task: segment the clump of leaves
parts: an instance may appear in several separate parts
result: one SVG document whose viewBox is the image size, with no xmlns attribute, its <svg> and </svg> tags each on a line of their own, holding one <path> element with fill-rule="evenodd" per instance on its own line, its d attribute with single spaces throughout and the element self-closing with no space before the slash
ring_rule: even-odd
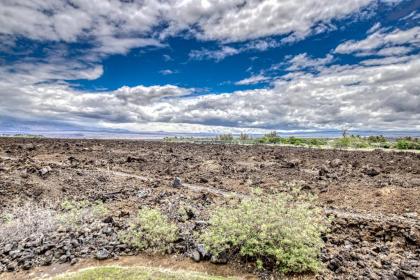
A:
<svg viewBox="0 0 420 280">
<path fill-rule="evenodd" d="M 336 148 L 369 148 L 370 146 L 369 141 L 359 136 L 357 136 L 351 135 L 353 136 L 348 136 L 336 139 L 333 142 L 333 146 Z"/>
<path fill-rule="evenodd" d="M 254 260 L 258 268 L 274 269 L 282 273 L 318 271 L 321 267 L 319 257 L 320 251 L 324 244 L 320 235 L 327 230 L 328 223 L 322 214 L 321 208 L 314 206 L 315 197 L 295 191 L 290 194 L 278 194 L 270 195 L 257 193 L 235 205 L 217 207 L 210 216 L 210 225 L 200 238 L 210 253 L 217 256 L 221 254 L 233 255 L 237 254 L 250 260 Z"/>
<path fill-rule="evenodd" d="M 164 252 L 171 247 L 171 246 L 178 238 L 178 228 L 175 224 L 170 222 L 169 219 L 158 210 L 149 208 L 140 209 L 136 218 L 130 226 L 128 230 L 119 235 L 120 240 L 125 243 L 142 250 L 150 249 L 155 252 Z"/>
<path fill-rule="evenodd" d="M 99 219 L 104 218 L 109 212 L 105 205 L 100 201 L 90 202 L 86 200 L 78 201 L 72 201 L 66 200 L 61 204 L 61 208 L 63 212 L 60 216 L 59 219 L 62 224 L 69 226 L 79 226 L 87 222 L 92 222 Z"/>
<path fill-rule="evenodd" d="M 413 138 L 404 138 L 402 139 L 397 139 L 399 140 L 395 143 L 395 147 L 396 149 L 407 150 L 420 150 L 420 143 L 415 137 L 413 141 Z"/>
</svg>

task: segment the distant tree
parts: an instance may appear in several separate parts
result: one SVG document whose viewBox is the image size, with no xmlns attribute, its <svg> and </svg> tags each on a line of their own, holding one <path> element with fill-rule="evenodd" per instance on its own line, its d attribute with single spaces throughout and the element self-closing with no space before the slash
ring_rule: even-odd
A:
<svg viewBox="0 0 420 280">
<path fill-rule="evenodd" d="M 249 135 L 245 133 L 241 133 L 239 139 L 242 140 L 250 140 L 251 139 L 250 135 Z"/>
<path fill-rule="evenodd" d="M 232 141 L 234 138 L 232 134 L 220 134 L 222 135 L 218 135 L 216 138 L 216 140 L 223 141 Z"/>
</svg>

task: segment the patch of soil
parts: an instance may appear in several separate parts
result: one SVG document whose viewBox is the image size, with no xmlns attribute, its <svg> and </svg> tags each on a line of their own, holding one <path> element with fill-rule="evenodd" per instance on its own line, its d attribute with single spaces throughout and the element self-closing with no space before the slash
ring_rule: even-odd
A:
<svg viewBox="0 0 420 280">
<path fill-rule="evenodd" d="M 419 231 L 420 199 L 420 154 L 403 152 L 328 150 L 258 145 L 253 146 L 170 143 L 155 141 L 24 139 L 0 138 L 0 213 L 27 201 L 43 205 L 57 204 L 65 200 L 102 200 L 112 211 L 112 218 L 123 224 L 141 206 L 147 205 L 160 208 L 186 232 L 190 232 L 208 218 L 208 207 L 223 203 L 228 199 L 246 197 L 257 187 L 267 192 L 288 191 L 295 185 L 299 185 L 306 191 L 316 194 L 327 214 L 336 216 L 330 233 L 325 237 L 326 247 L 321 256 L 328 270 L 318 277 L 328 279 L 351 279 L 363 277 L 373 279 L 417 279 L 420 266 Z M 13 245 L 13 250 L 20 250 L 22 254 L 14 258 L 0 248 L 0 268 L 20 270 L 25 266 L 29 268 L 41 265 L 45 255 L 34 254 L 30 259 L 25 254 L 25 246 L 29 246 L 31 253 L 38 248 L 27 245 L 32 240 Z M 52 251 L 51 264 L 60 261 L 71 262 L 71 257 L 64 259 L 63 254 L 79 259 L 95 256 L 94 246 L 102 246 L 98 240 L 81 248 L 74 248 L 65 253 L 59 246 L 75 233 L 66 232 Z M 133 253 L 120 248 L 118 242 L 105 234 L 103 243 L 116 242 L 109 249 L 113 257 Z M 186 220 L 181 220 L 176 210 L 186 205 L 193 207 L 193 215 Z M 195 245 L 186 240 L 178 246 L 178 254 L 188 256 Z M 118 225 L 98 226 L 99 236 L 107 226 L 118 231 Z M 173 183 L 176 177 L 180 178 L 183 187 L 174 188 Z M 54 237 L 45 237 L 44 243 Z"/>
</svg>

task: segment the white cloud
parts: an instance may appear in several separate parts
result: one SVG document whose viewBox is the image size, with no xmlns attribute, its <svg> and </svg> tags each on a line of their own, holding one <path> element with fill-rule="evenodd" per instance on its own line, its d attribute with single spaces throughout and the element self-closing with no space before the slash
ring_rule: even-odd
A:
<svg viewBox="0 0 420 280">
<path fill-rule="evenodd" d="M 367 32 L 367 34 L 369 34 L 373 33 L 377 31 L 381 28 L 381 23 L 378 22 L 374 24 Z"/>
<path fill-rule="evenodd" d="M 163 69 L 165 70 L 161 70 L 160 73 L 163 75 L 172 75 L 172 74 L 176 73 L 176 71 L 169 69 Z"/>
<path fill-rule="evenodd" d="M 420 56 L 409 56 L 403 61 L 396 61 L 392 64 L 382 64 L 369 66 L 357 65 L 334 65 L 322 67 L 316 74 L 295 72 L 276 79 L 270 88 L 240 91 L 221 94 L 193 95 L 193 90 L 170 85 L 152 86 L 123 87 L 115 91 L 87 92 L 72 89 L 68 84 L 36 83 L 34 79 L 23 84 L 20 79 L 25 79 L 28 69 L 22 66 L 18 68 L 18 72 L 1 69 L 0 92 L 0 115 L 19 119 L 42 120 L 51 120 L 117 128 L 130 128 L 134 130 L 154 125 L 155 131 L 166 129 L 184 129 L 189 126 L 200 131 L 217 129 L 223 131 L 238 129 L 327 129 L 339 128 L 344 125 L 359 129 L 420 129 L 418 121 L 420 117 L 420 85 Z M 62 76 L 43 66 L 33 75 L 42 79 Z"/>
<path fill-rule="evenodd" d="M 106 55 L 117 54 L 126 54 L 130 50 L 134 48 L 144 47 L 149 46 L 158 47 L 162 47 L 165 45 L 157 40 L 149 38 L 121 38 L 110 36 L 98 37 L 97 39 L 99 47 L 93 49 L 93 51 L 102 54 Z"/>
<path fill-rule="evenodd" d="M 285 63 L 289 66 L 285 69 L 288 71 L 295 71 L 299 70 L 310 69 L 319 70 L 320 68 L 333 62 L 333 57 L 331 54 L 327 54 L 324 58 L 315 58 L 315 59 L 308 56 L 307 53 L 302 53 L 291 58 Z"/>
<path fill-rule="evenodd" d="M 385 65 L 396 64 L 409 61 L 416 57 L 414 56 L 403 56 L 399 57 L 390 57 L 374 59 L 369 59 L 361 61 L 361 64 L 364 65 L 368 66 L 377 65 Z"/>
<path fill-rule="evenodd" d="M 21 36 L 35 40 L 43 40 L 67 42 L 74 42 L 90 40 L 95 43 L 100 51 L 112 53 L 125 53 L 130 48 L 147 45 L 149 43 L 156 44 L 156 40 L 152 41 L 146 37 L 159 22 L 162 6 L 159 1 L 146 1 L 144 5 L 141 1 L 125 2 L 107 0 L 101 1 L 84 1 L 80 0 L 68 1 L 55 1 L 51 0 L 41 1 L 24 0 L 10 1 L 2 1 L 0 12 L 0 34 L 12 36 Z"/>
<path fill-rule="evenodd" d="M 245 52 L 250 52 L 254 51 L 260 52 L 265 51 L 271 48 L 275 48 L 281 45 L 280 43 L 272 39 L 264 39 L 266 40 L 260 39 L 262 40 L 253 40 L 246 43 L 238 47 L 226 45 L 221 46 L 219 49 L 210 49 L 192 50 L 189 54 L 189 58 L 196 60 L 206 60 L 204 59 L 220 61 L 227 57 L 236 55 Z"/>
<path fill-rule="evenodd" d="M 168 62 L 169 61 L 173 61 L 173 58 L 169 55 L 165 54 L 162 56 L 164 61 Z"/>
<path fill-rule="evenodd" d="M 319 23 L 329 23 L 334 19 L 342 18 L 360 10 L 368 5 L 377 2 L 372 0 L 338 1 L 305 0 L 301 1 L 287 0 L 280 1 L 272 0 L 236 0 L 228 1 L 222 0 L 206 1 L 185 0 L 181 1 L 172 1 L 171 11 L 167 15 L 171 23 L 169 33 L 172 34 L 181 30 L 189 29 L 197 38 L 205 40 L 219 40 L 228 42 L 249 40 L 267 36 L 288 34 L 293 33 L 298 37 L 308 36 Z M 191 30 L 192 25 L 198 27 Z"/>
<path fill-rule="evenodd" d="M 395 54 L 391 52 L 397 50 L 402 54 L 405 54 L 411 49 L 406 45 L 414 47 L 420 47 L 420 27 L 415 27 L 405 30 L 396 29 L 390 32 L 383 30 L 379 30 L 371 34 L 365 39 L 358 41 L 351 40 L 343 43 L 336 47 L 335 51 L 336 53 L 349 54 L 354 53 L 360 55 L 368 55 L 379 54 L 375 51 L 379 49 L 384 49 L 382 54 L 380 52 L 379 55 L 382 55 Z M 388 51 L 384 50 L 388 49 Z"/>
<path fill-rule="evenodd" d="M 236 82 L 235 85 L 247 85 L 258 84 L 270 80 L 270 78 L 260 74 L 258 75 L 254 75 L 250 77 L 244 79 Z"/>
<path fill-rule="evenodd" d="M 190 0 L 166 0 L 120 1 L 109 0 L 95 1 L 73 0 L 47 0 L 43 1 L 23 0 L 14 1 L 5 0 L 1 2 L 0 17 L 0 35 L 14 37 L 18 36 L 41 41 L 72 42 L 89 41 L 95 43 L 98 49 L 107 53 L 126 53 L 129 49 L 149 44 L 156 45 L 160 39 L 186 31 L 201 40 L 216 40 L 226 42 L 234 42 L 250 40 L 275 35 L 286 35 L 291 34 L 297 38 L 302 38 L 308 35 L 333 28 L 330 23 L 334 19 L 346 17 L 376 2 L 376 0 L 341 1 L 337 0 L 306 0 L 297 2 L 293 0 L 233 0 L 229 1 L 221 0 L 204 1 Z M 260 42 L 254 48 L 266 49 L 268 42 Z M 155 27 L 168 26 L 159 32 Z"/>
<path fill-rule="evenodd" d="M 222 46 L 221 49 L 215 50 L 202 49 L 200 50 L 192 50 L 189 54 L 190 59 L 199 60 L 214 59 L 212 60 L 220 61 L 229 56 L 235 55 L 241 52 L 239 50 L 232 47 L 226 46 Z"/>
</svg>

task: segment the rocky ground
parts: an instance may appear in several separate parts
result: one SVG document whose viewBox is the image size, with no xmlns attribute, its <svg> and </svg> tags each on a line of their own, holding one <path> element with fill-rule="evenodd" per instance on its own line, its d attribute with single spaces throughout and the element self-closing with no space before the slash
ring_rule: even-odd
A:
<svg viewBox="0 0 420 280">
<path fill-rule="evenodd" d="M 267 192 L 288 191 L 293 185 L 300 185 L 304 191 L 316 194 L 327 215 L 335 216 L 330 231 L 325 237 L 326 246 L 321 255 L 327 270 L 317 277 L 327 279 L 420 279 L 420 154 L 404 152 L 323 150 L 289 147 L 267 146 L 207 145 L 147 141 L 24 139 L 0 138 L 0 213 L 7 213 L 18 205 L 23 205 L 28 202 L 41 206 L 50 205 L 54 208 L 64 200 L 77 200 L 102 201 L 110 211 L 106 217 L 88 222 L 81 227 L 68 227 L 62 226 L 41 236 L 28 236 L 19 241 L 14 237 L 0 239 L 0 272 L 25 270 L 57 262 L 73 264 L 84 258 L 106 259 L 138 253 L 118 240 L 117 233 L 127 227 L 129 218 L 135 214 L 140 205 L 158 207 L 182 228 L 182 236 L 172 253 L 191 257 L 197 260 L 210 259 L 198 244 L 194 243 L 191 233 L 206 225 L 209 207 L 222 203 L 228 199 L 241 199 L 258 187 Z M 222 259 L 213 259 L 212 262 L 227 262 Z M 243 264 L 244 268 L 252 271 L 253 267 Z"/>
</svg>

